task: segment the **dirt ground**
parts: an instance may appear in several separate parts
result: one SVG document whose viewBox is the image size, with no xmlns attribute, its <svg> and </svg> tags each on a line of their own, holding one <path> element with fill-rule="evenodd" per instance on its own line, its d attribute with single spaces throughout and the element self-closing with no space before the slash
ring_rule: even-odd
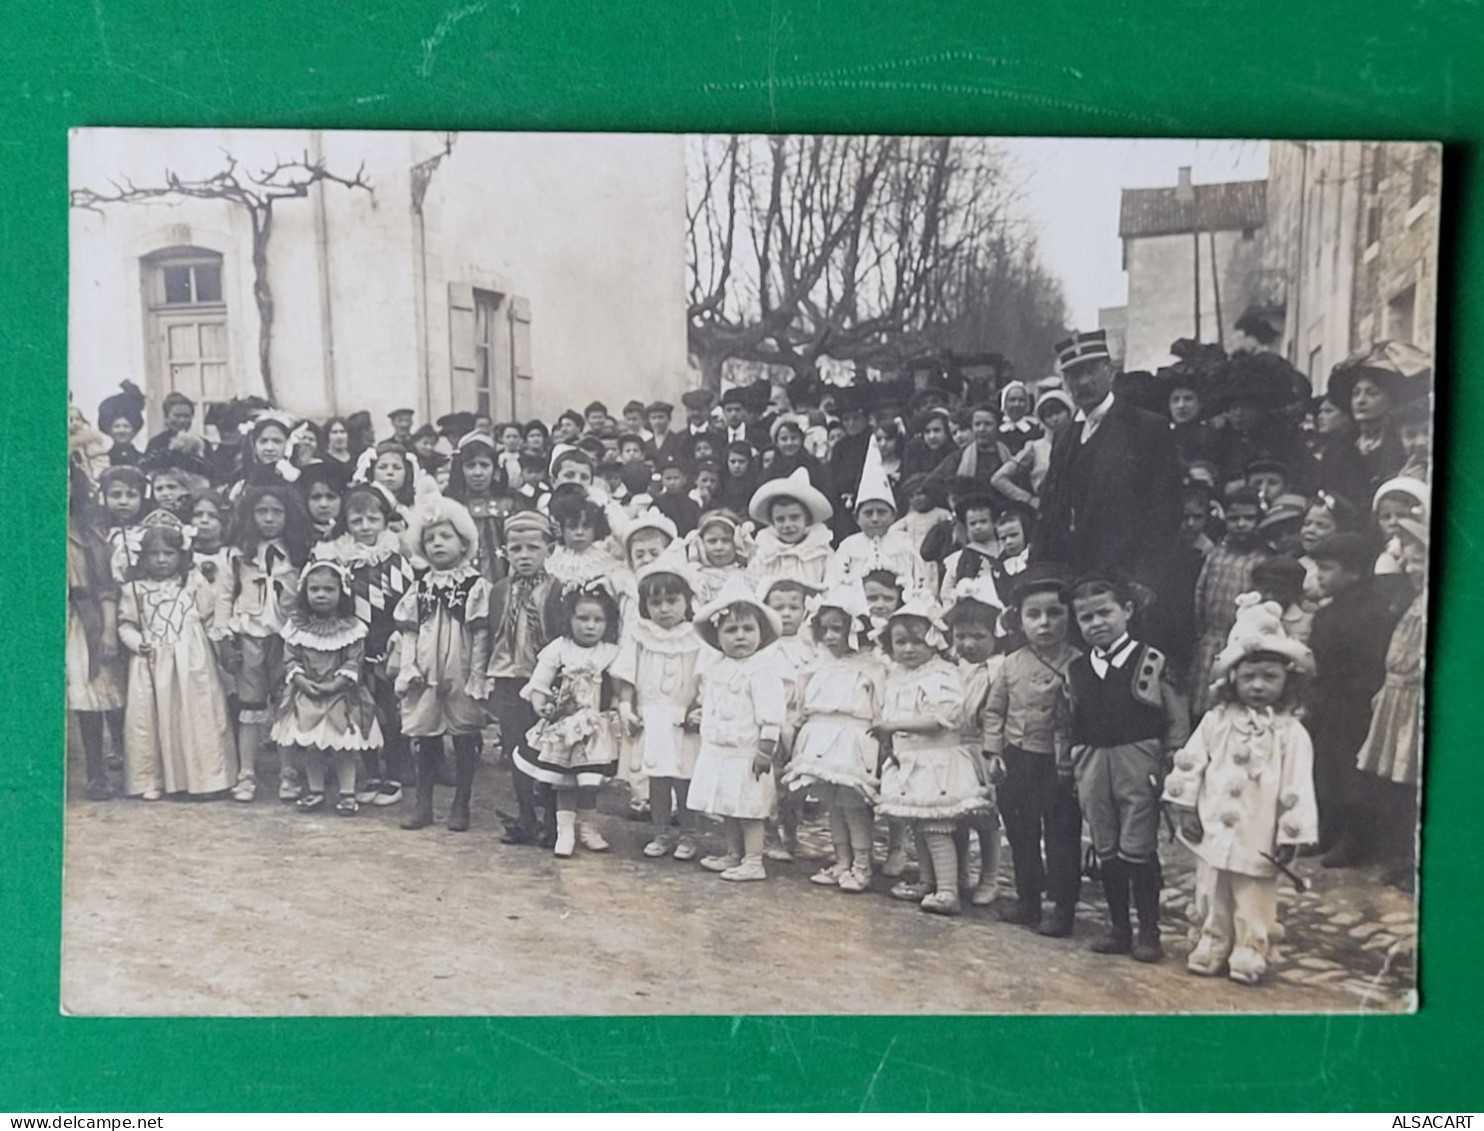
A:
<svg viewBox="0 0 1484 1131">
<path fill-rule="evenodd" d="M 1326 915 L 1366 923 L 1338 894 L 1309 896 L 1293 910 L 1327 951 L 1295 947 L 1267 985 L 1254 989 L 1186 974 L 1179 880 L 1167 892 L 1169 958 L 1157 967 L 1092 954 L 1100 908 L 1081 908 L 1076 938 L 1050 941 L 977 908 L 956 919 L 935 918 L 877 892 L 853 896 L 807 883 L 813 864 L 772 865 L 769 883 L 727 884 L 691 864 L 641 858 L 649 827 L 622 819 L 623 791 L 605 793 L 602 826 L 614 849 L 559 861 L 546 850 L 499 845 L 495 804 L 510 809 L 507 772 L 487 762 L 476 784 L 473 830 L 457 835 L 440 826 L 411 834 L 396 828 L 407 806 L 364 810 L 355 818 L 302 814 L 266 795 L 250 806 L 221 801 L 84 802 L 74 767 L 66 821 L 62 1003 L 68 1013 L 88 1015 L 396 1015 L 1200 1012 L 1344 1012 L 1405 1009 L 1411 975 L 1395 968 L 1399 926 L 1373 928 L 1390 947 L 1371 946 L 1350 928 L 1315 934 Z M 445 815 L 450 791 L 439 789 L 438 814 Z"/>
</svg>

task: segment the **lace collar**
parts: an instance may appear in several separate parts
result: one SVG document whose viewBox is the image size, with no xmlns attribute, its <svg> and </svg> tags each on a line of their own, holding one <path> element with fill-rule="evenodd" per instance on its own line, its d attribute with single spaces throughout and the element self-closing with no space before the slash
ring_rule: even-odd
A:
<svg viewBox="0 0 1484 1131">
<path fill-rule="evenodd" d="M 367 630 L 365 623 L 354 617 L 307 618 L 295 613 L 280 634 L 286 643 L 323 651 L 331 651 L 347 647 L 366 638 Z"/>
<path fill-rule="evenodd" d="M 316 557 L 333 557 L 342 564 L 351 567 L 376 565 L 401 552 L 401 542 L 397 535 L 389 530 L 383 530 L 378 536 L 376 542 L 368 546 L 360 542 L 348 533 L 340 535 L 331 542 L 317 549 Z"/>
</svg>

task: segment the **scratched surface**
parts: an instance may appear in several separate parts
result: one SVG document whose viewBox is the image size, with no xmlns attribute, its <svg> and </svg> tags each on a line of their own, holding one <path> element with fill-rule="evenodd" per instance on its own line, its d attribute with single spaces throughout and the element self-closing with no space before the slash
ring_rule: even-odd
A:
<svg viewBox="0 0 1484 1131">
<path fill-rule="evenodd" d="M 0 416 L 0 454 L 10 535 L 0 542 L 0 669 L 8 674 L 0 802 L 0 912 L 6 946 L 0 966 L 0 1109 L 55 1111 L 588 1107 L 930 1109 L 1037 1108 L 1467 1109 L 1478 1105 L 1472 1049 L 1482 1005 L 1475 925 L 1484 864 L 1474 815 L 1484 776 L 1474 742 L 1484 720 L 1472 675 L 1481 659 L 1479 441 L 1470 427 L 1484 420 L 1480 334 L 1484 299 L 1478 145 L 1484 114 L 1480 8 L 1468 2 L 1357 0 L 1338 18 L 1322 5 L 1232 0 L 1222 4 L 1056 0 L 907 6 L 882 0 L 771 3 L 364 0 L 357 4 L 288 5 L 267 0 L 37 0 L 0 6 L 0 287 L 8 412 Z M 758 129 L 1049 134 L 1439 138 L 1450 143 L 1440 350 L 1442 570 L 1432 700 L 1424 865 L 1422 1011 L 1413 1018 L 794 1018 L 129 1021 L 64 1018 L 58 1014 L 62 800 L 62 591 L 34 579 L 62 577 L 66 271 L 65 130 L 72 125 L 227 125 L 564 129 Z"/>
</svg>

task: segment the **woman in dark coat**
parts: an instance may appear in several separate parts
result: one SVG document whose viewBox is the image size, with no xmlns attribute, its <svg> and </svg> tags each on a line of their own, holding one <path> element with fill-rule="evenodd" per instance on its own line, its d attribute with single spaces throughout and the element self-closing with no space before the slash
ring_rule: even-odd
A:
<svg viewBox="0 0 1484 1131">
<path fill-rule="evenodd" d="M 1334 489 L 1360 507 L 1368 505 L 1377 486 L 1398 474 L 1407 457 L 1392 415 L 1398 407 L 1428 392 L 1432 375 L 1430 355 L 1406 342 L 1384 341 L 1338 365 L 1331 374 L 1327 395 L 1334 406 L 1347 414 L 1355 427 L 1340 455 L 1332 455 L 1334 468 L 1347 482 L 1349 493 L 1336 484 Z"/>
</svg>

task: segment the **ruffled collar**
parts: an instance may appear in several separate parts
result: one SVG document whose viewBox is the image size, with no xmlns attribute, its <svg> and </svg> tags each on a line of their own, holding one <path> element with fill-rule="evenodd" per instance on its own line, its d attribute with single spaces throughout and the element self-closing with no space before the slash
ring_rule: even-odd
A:
<svg viewBox="0 0 1484 1131">
<path fill-rule="evenodd" d="M 833 553 L 830 530 L 822 524 L 814 524 L 809 528 L 804 539 L 794 545 L 781 542 L 771 527 L 764 529 L 757 534 L 755 541 L 758 552 L 763 556 L 771 558 L 778 557 L 791 553 L 803 558 L 810 558 Z"/>
<path fill-rule="evenodd" d="M 280 634 L 286 643 L 323 651 L 338 650 L 365 639 L 368 627 L 356 617 L 306 618 L 295 613 Z"/>
<path fill-rule="evenodd" d="M 648 651 L 665 654 L 679 654 L 700 650 L 704 644 L 692 623 L 685 621 L 670 628 L 662 628 L 646 618 L 637 618 L 630 627 L 637 642 Z"/>
<path fill-rule="evenodd" d="M 433 590 L 454 589 L 461 583 L 473 577 L 479 576 L 478 568 L 469 563 L 463 563 L 447 569 L 431 569 L 423 576 L 422 581 L 426 587 Z"/>
</svg>

